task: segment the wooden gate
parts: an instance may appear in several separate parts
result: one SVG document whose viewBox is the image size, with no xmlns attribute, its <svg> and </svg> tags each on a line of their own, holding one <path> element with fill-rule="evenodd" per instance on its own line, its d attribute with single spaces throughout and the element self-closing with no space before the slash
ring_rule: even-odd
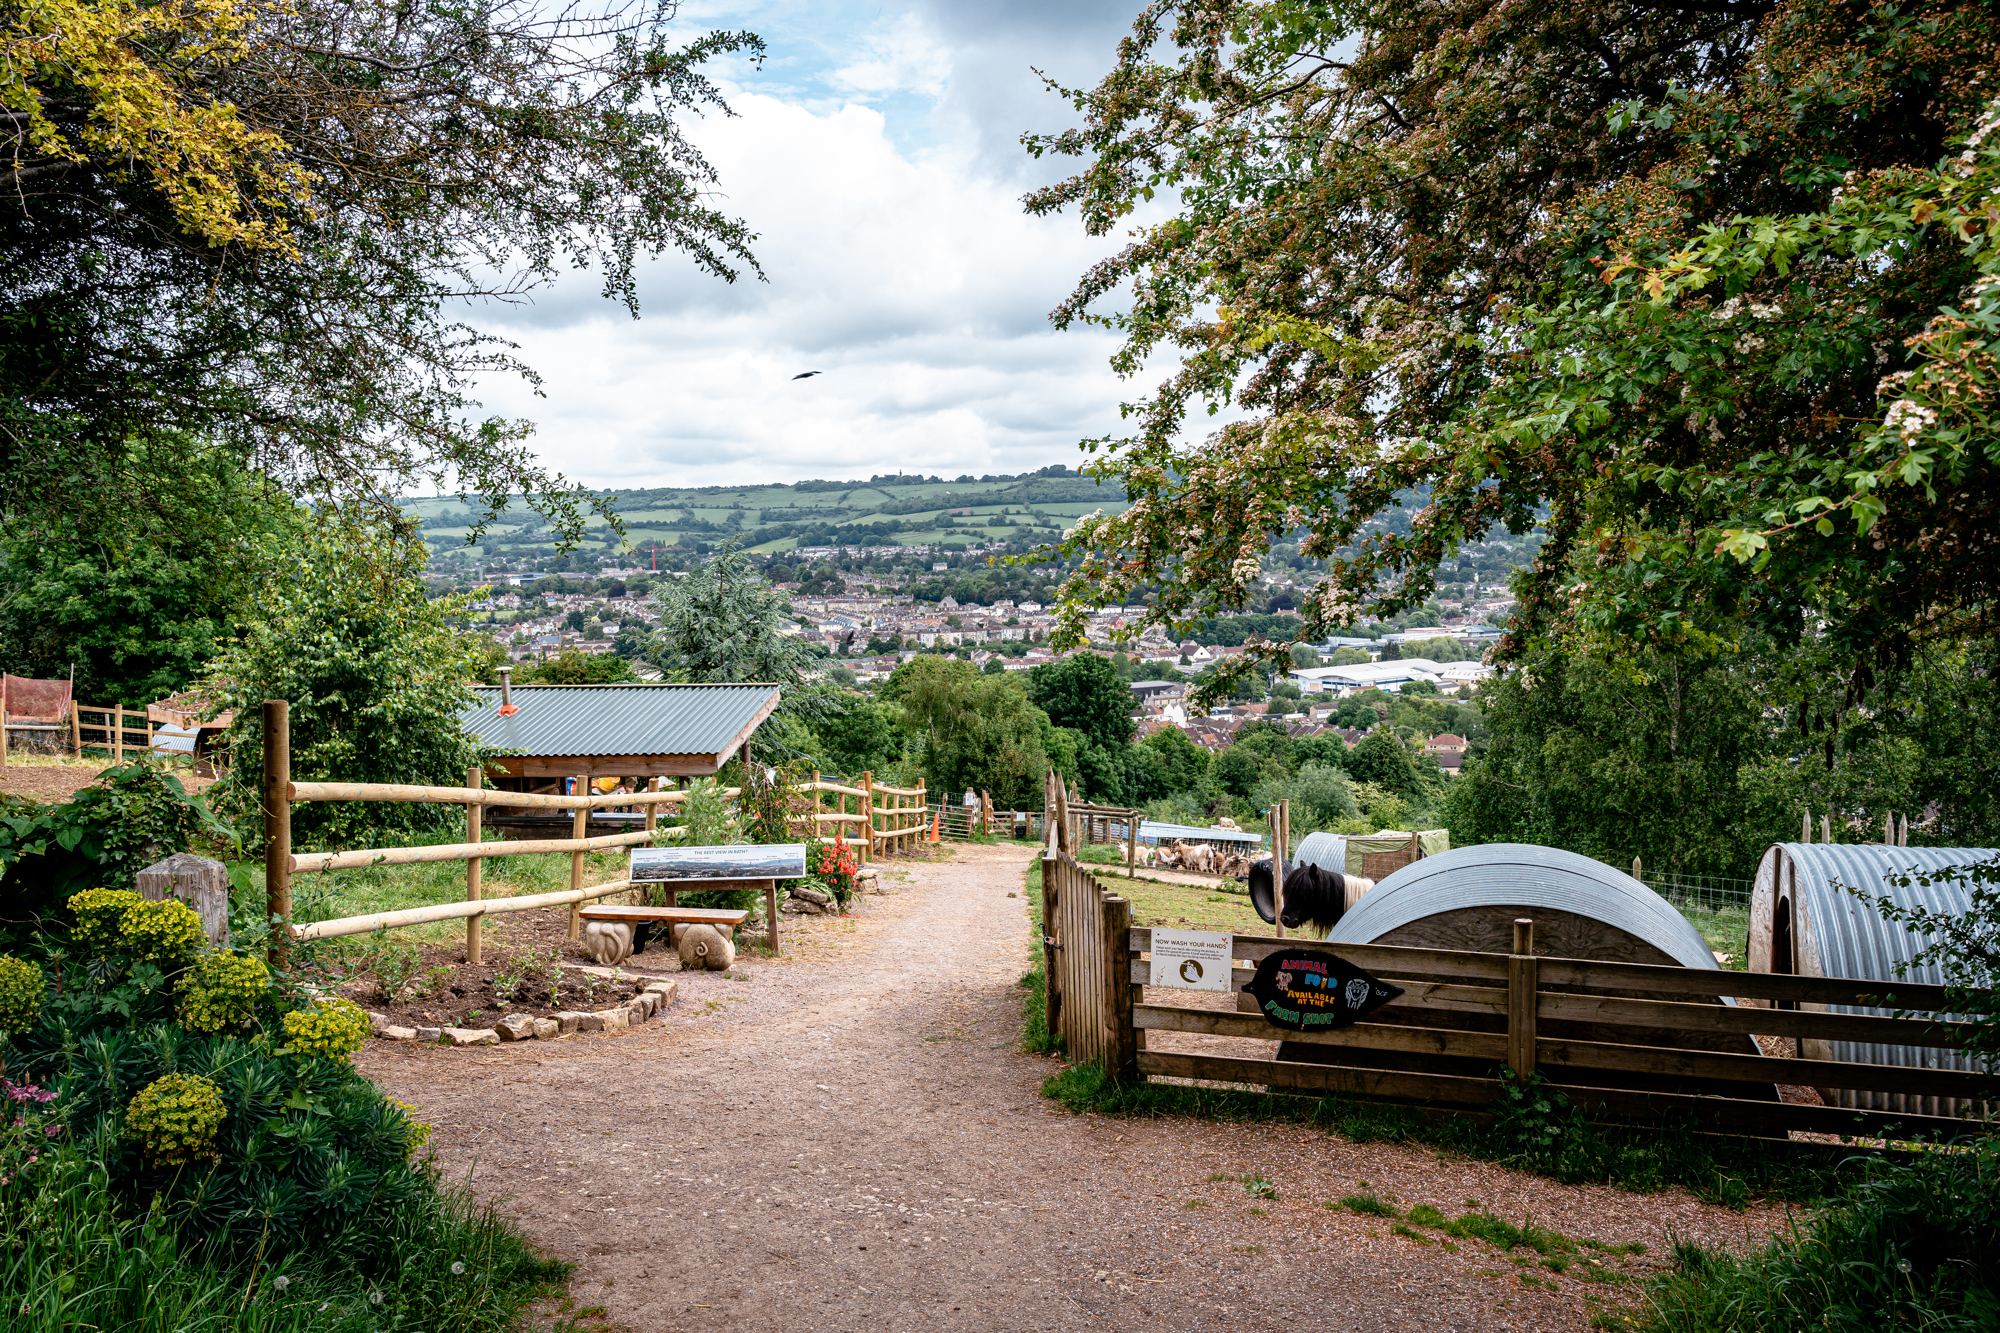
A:
<svg viewBox="0 0 2000 1333">
<path fill-rule="evenodd" d="M 1309 941 L 1235 935 L 1232 981 L 1238 1012 L 1176 1004 L 1171 989 L 1145 994 L 1152 930 L 1130 928 L 1108 962 L 1124 981 L 1121 998 L 1106 996 L 1103 1012 L 1129 1014 L 1130 1041 L 1109 1040 L 1091 1049 L 1146 1076 L 1219 1081 L 1289 1091 L 1385 1100 L 1449 1110 L 1480 1111 L 1501 1100 L 1507 1077 L 1538 1072 L 1588 1115 L 1623 1121 L 1677 1120 L 1727 1132 L 1780 1135 L 1794 1130 L 1837 1134 L 1951 1137 L 1994 1115 L 1991 1078 L 1977 1072 L 1796 1058 L 1796 1042 L 1819 1039 L 1964 1049 L 1977 1026 L 1949 1018 L 1954 993 L 1941 986 L 1536 957 L 1531 920 L 1517 922 L 1514 954 L 1348 944 L 1318 946 L 1403 989 L 1404 994 L 1354 1026 L 1307 1035 L 1273 1027 L 1244 990 L 1260 960 L 1283 947 L 1316 947 Z M 1276 1060 L 1146 1048 L 1148 1033 L 1188 1033 L 1284 1041 L 1299 1058 Z M 1833 1105 L 1841 1089 L 1904 1094 L 1903 1111 L 1863 1111 Z M 1775 1085 L 1817 1090 L 1824 1105 L 1778 1101 Z M 1931 1018 L 1826 1012 L 1827 1005 L 1864 1006 Z M 1757 1054 L 1751 1040 L 1779 1038 L 1780 1055 Z"/>
<path fill-rule="evenodd" d="M 1062 784 L 1052 775 L 1045 788 L 1044 843 L 1042 866 L 1042 920 L 1048 1029 L 1061 1038 L 1072 1060 L 1102 1063 L 1121 1077 L 1135 1077 L 1137 1040 L 1131 1012 L 1135 989 L 1127 978 L 1132 907 L 1128 899 L 1104 891 L 1089 871 L 1074 859 L 1077 831 Z"/>
</svg>

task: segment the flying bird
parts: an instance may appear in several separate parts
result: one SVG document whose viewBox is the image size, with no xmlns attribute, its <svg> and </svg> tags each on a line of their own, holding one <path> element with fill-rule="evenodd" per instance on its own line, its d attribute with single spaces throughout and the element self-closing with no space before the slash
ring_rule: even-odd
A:
<svg viewBox="0 0 2000 1333">
<path fill-rule="evenodd" d="M 824 373 L 819 371 L 811 371 L 799 374 L 792 377 L 793 381 L 807 378 Z"/>
</svg>

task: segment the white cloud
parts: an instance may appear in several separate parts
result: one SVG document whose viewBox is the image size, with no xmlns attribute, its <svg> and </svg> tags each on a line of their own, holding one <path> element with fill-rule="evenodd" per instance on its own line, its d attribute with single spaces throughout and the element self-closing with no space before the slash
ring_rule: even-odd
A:
<svg viewBox="0 0 2000 1333">
<path fill-rule="evenodd" d="M 906 14 L 885 28 L 870 33 L 864 40 L 864 54 L 833 71 L 831 81 L 839 89 L 865 97 L 876 97 L 896 93 L 912 93 L 936 99 L 945 92 L 952 54 L 934 39 L 916 16 Z"/>
<path fill-rule="evenodd" d="M 726 209 L 750 220 L 769 282 L 718 283 L 672 255 L 648 266 L 641 287 L 644 317 L 636 322 L 599 300 L 590 275 L 574 275 L 537 306 L 497 323 L 547 381 L 544 399 L 507 380 L 484 386 L 487 410 L 537 421 L 539 448 L 550 465 L 590 485 L 624 487 L 775 481 L 908 470 L 946 474 L 1018 471 L 1077 458 L 1077 440 L 1118 429 L 1117 404 L 1142 388 L 1116 379 L 1106 364 L 1116 340 L 1097 330 L 1053 331 L 1046 314 L 1112 243 L 1085 237 L 1074 218 L 1027 218 L 1014 187 L 983 174 L 971 149 L 900 152 L 880 111 L 852 103 L 828 112 L 739 89 L 731 96 L 739 118 L 706 120 L 693 133 L 722 173 Z M 879 51 L 842 67 L 842 77 L 890 91 L 926 62 L 923 33 L 905 22 L 887 29 Z"/>
</svg>

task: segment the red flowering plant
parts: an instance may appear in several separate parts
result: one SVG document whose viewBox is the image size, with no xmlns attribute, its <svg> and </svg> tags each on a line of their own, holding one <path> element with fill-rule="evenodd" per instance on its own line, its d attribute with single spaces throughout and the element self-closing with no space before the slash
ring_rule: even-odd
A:
<svg viewBox="0 0 2000 1333">
<path fill-rule="evenodd" d="M 854 850 L 837 830 L 832 842 L 816 839 L 808 844 L 806 862 L 809 871 L 842 906 L 852 897 L 857 888 L 858 861 Z"/>
</svg>

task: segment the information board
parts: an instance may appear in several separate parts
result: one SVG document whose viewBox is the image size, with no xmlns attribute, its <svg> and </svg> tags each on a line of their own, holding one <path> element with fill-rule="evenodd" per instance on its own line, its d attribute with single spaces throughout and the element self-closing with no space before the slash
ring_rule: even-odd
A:
<svg viewBox="0 0 2000 1333">
<path fill-rule="evenodd" d="M 793 879 L 805 877 L 805 844 L 798 844 L 757 845 L 633 847 L 628 878 L 635 883 L 683 880 L 741 879 Z"/>
<path fill-rule="evenodd" d="M 1225 991 L 1229 989 L 1233 949 L 1233 934 L 1213 932 L 1156 929 L 1152 931 L 1150 985 L 1208 991 Z"/>
</svg>

